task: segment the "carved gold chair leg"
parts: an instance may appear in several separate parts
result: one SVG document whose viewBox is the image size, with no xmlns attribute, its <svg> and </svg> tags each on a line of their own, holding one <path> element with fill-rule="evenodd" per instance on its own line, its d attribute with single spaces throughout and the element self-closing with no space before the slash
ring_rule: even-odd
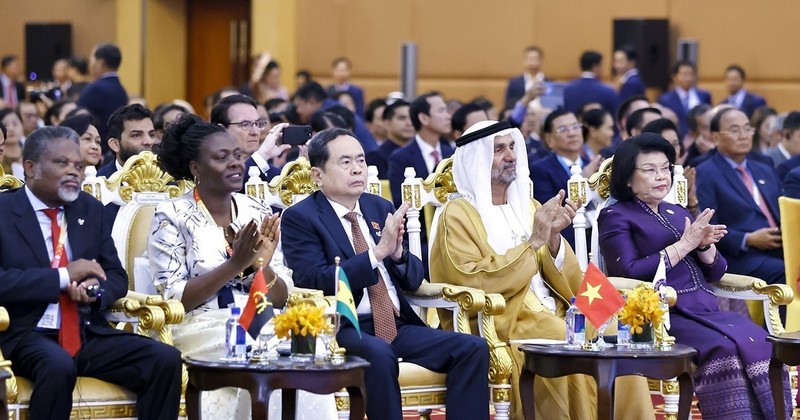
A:
<svg viewBox="0 0 800 420">
<path fill-rule="evenodd" d="M 664 401 L 664 406 L 665 420 L 677 420 L 679 401 L 679 385 L 676 379 L 674 377 L 673 379 L 662 381 L 661 386 L 661 391 Z"/>
<path fill-rule="evenodd" d="M 341 420 L 346 420 L 349 418 L 350 404 L 349 395 L 346 390 L 343 389 L 338 392 L 334 393 L 335 402 L 338 418 Z"/>
<path fill-rule="evenodd" d="M 490 357 L 489 380 L 491 392 L 491 402 L 495 412 L 494 420 L 508 420 L 510 415 L 511 395 L 511 388 L 510 379 L 513 368 L 513 363 L 508 345 L 498 338 L 493 317 L 505 313 L 505 301 L 500 294 L 491 293 L 485 295 L 485 303 L 483 311 L 479 316 L 481 337 L 485 338 L 490 348 Z"/>
</svg>

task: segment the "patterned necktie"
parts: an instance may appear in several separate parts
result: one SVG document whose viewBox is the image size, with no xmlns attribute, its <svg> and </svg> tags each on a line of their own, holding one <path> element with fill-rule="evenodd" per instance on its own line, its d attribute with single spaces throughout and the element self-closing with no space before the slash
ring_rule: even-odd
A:
<svg viewBox="0 0 800 420">
<path fill-rule="evenodd" d="M 81 346 L 78 311 L 76 302 L 72 300 L 66 292 L 62 291 L 59 296 L 59 308 L 61 315 L 61 319 L 59 331 L 59 345 L 67 351 L 73 358 L 77 353 Z M 42 211 L 51 219 L 51 229 L 53 248 L 54 253 L 58 251 L 58 245 L 61 232 L 61 228 L 58 223 L 57 217 L 59 210 L 58 208 L 49 208 Z M 62 246 L 58 268 L 65 267 L 68 265 L 68 260 L 65 246 Z"/>
<path fill-rule="evenodd" d="M 440 155 L 438 151 L 434 149 L 431 153 L 431 156 L 433 156 L 434 162 L 434 171 L 441 159 Z"/>
<path fill-rule="evenodd" d="M 16 106 L 16 97 L 15 86 L 14 81 L 9 79 L 6 83 L 7 107 L 12 108 Z"/>
<path fill-rule="evenodd" d="M 395 308 L 388 294 L 388 290 L 380 271 L 376 270 L 378 279 L 377 283 L 367 288 L 373 317 L 375 332 L 376 336 L 385 340 L 386 342 L 391 343 L 397 335 L 397 331 L 394 316 Z M 358 219 L 358 214 L 354 212 L 350 212 L 343 217 L 350 222 L 354 246 L 356 254 L 367 252 L 369 248 L 359 226 Z"/>
<path fill-rule="evenodd" d="M 763 196 L 760 192 L 760 190 L 754 190 L 754 183 L 752 178 L 747 170 L 742 165 L 738 165 L 736 169 L 741 174 L 743 182 L 750 193 L 756 201 L 761 210 L 762 214 L 767 218 L 770 227 L 778 227 L 769 209 Z M 758 195 L 756 199 L 756 194 Z"/>
</svg>

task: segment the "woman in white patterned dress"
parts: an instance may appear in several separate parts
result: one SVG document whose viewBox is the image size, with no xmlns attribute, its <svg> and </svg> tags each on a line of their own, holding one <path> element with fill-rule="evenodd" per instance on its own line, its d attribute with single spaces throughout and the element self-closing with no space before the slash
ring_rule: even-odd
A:
<svg viewBox="0 0 800 420">
<path fill-rule="evenodd" d="M 196 185 L 193 191 L 157 206 L 146 251 L 155 287 L 166 299 L 180 299 L 186 310 L 184 321 L 173 329 L 175 344 L 185 355 L 223 349 L 226 323 L 231 306 L 243 307 L 247 299 L 247 291 L 259 258 L 268 263 L 273 260 L 279 241 L 279 218 L 260 200 L 238 193 L 243 186 L 245 156 L 231 135 L 219 126 L 204 122 L 194 115 L 185 115 L 168 129 L 161 144 L 159 160 L 164 170 L 177 180 L 194 180 Z M 227 388 L 202 394 L 202 410 L 205 418 L 218 419 L 250 418 L 250 401 L 246 390 Z M 291 272 L 281 264 L 264 264 L 264 275 L 270 289 L 268 296 L 275 307 L 283 307 L 292 284 Z M 311 397 L 301 394 L 304 402 L 298 406 L 309 408 L 300 412 L 309 418 L 330 418 L 335 416 L 333 397 Z M 270 411 L 276 414 L 280 408 L 280 394 L 271 397 Z"/>
</svg>

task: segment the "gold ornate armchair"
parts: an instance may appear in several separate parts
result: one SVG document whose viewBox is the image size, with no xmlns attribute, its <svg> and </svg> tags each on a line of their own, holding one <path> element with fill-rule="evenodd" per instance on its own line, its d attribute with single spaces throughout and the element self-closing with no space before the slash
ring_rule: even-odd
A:
<svg viewBox="0 0 800 420">
<path fill-rule="evenodd" d="M 127 296 L 117 300 L 107 315 L 107 319 L 119 328 L 134 326 L 137 333 L 148 336 L 154 336 L 164 342 L 171 343 L 171 334 L 168 325 L 180 322 L 183 317 L 183 306 L 177 301 L 165 301 L 158 296 L 149 296 L 129 291 Z M 121 387 L 93 378 L 79 377 L 73 393 L 73 408 L 71 417 L 84 418 L 128 418 L 136 416 L 135 406 L 136 400 L 135 394 Z M 0 367 L 10 372 L 12 376 L 6 380 L 9 419 L 27 419 L 32 386 L 29 380 L 13 375 L 13 368 L 10 362 L 3 359 L 0 354 Z M 0 191 L 24 186 L 22 181 L 10 175 L 5 175 L 0 168 Z M 0 308 L 0 330 L 7 328 L 10 321 L 4 308 Z"/>
<path fill-rule="evenodd" d="M 768 331 L 772 334 L 779 334 L 785 331 L 779 316 L 778 305 L 787 305 L 793 300 L 793 290 L 787 285 L 770 285 L 758 278 L 730 273 L 726 273 L 719 282 L 711 285 L 716 296 L 759 303 L 763 309 L 763 314 Z M 610 204 L 610 185 L 613 157 L 607 159 L 600 165 L 599 170 L 588 179 L 588 186 L 597 192 L 602 201 L 597 210 L 598 216 L 600 210 Z M 672 189 L 664 200 L 672 203 L 685 205 L 687 198 L 687 186 L 682 167 L 676 165 L 676 178 Z M 663 381 L 660 387 L 665 400 L 665 411 L 668 418 L 674 418 L 677 414 L 678 389 L 676 381 Z M 593 227 L 592 234 L 592 256 L 579 255 L 579 259 L 585 259 L 589 258 L 605 272 L 605 268 L 599 243 L 599 234 L 596 217 L 589 223 Z M 793 367 L 790 371 L 793 397 L 797 391 L 797 372 Z M 658 332 L 666 341 L 675 342 L 663 328 Z M 632 279 L 611 278 L 618 281 L 629 281 Z M 625 288 L 615 282 L 615 286 L 619 289 Z M 651 381 L 651 386 L 657 381 Z"/>
<path fill-rule="evenodd" d="M 504 311 L 505 303 L 499 296 L 487 296 L 479 290 L 443 284 L 431 284 L 423 281 L 423 286 L 412 294 L 406 294 L 407 299 L 414 305 L 424 308 L 446 308 L 453 313 L 454 325 L 458 325 L 462 332 L 470 333 L 469 319 L 471 314 L 481 313 L 483 328 L 491 337 L 494 333 L 493 315 Z M 402 405 L 405 410 L 416 409 L 423 419 L 429 418 L 433 408 L 441 408 L 445 407 L 446 385 L 446 375 L 433 372 L 412 363 L 401 362 L 399 372 Z M 264 193 L 279 194 L 283 205 L 287 207 L 296 202 L 298 197 L 306 195 L 317 189 L 310 176 L 310 165 L 306 159 L 302 158 L 283 167 L 282 174 L 271 181 Z M 323 296 L 321 291 L 296 288 L 289 300 L 289 306 L 304 301 L 317 305 L 328 307 L 333 305 L 333 296 Z M 505 354 L 508 365 L 506 370 L 501 362 L 494 362 L 489 373 L 490 377 L 505 377 L 506 385 L 511 371 L 510 360 L 504 343 L 495 343 L 493 353 Z M 340 418 L 347 418 L 349 410 L 349 401 L 345 392 L 335 394 L 337 408 Z M 381 195 L 381 182 L 373 178 L 367 185 L 367 192 Z M 508 401 L 508 389 L 504 387 L 505 393 L 505 401 Z M 260 189 L 247 190 L 248 194 Z M 503 379 L 498 379 L 496 383 L 501 384 Z M 503 413 L 502 405 L 498 412 Z"/>
<path fill-rule="evenodd" d="M 508 419 L 510 413 L 512 361 L 508 344 L 498 338 L 495 327 L 494 316 L 503 314 L 505 310 L 505 301 L 501 295 L 494 293 L 485 293 L 480 290 L 443 283 L 433 283 L 423 282 L 424 287 L 412 294 L 405 294 L 411 303 L 421 308 L 422 319 L 434 319 L 431 309 L 447 309 L 453 318 L 453 324 L 458 332 L 470 334 L 477 334 L 486 339 L 490 350 L 490 368 L 488 374 L 495 419 Z M 404 202 L 412 203 L 407 214 L 406 228 L 409 238 L 409 252 L 422 259 L 421 241 L 420 235 L 422 227 L 419 217 L 421 211 L 425 211 L 429 243 L 432 243 L 430 232 L 435 232 L 442 206 L 457 192 L 452 173 L 453 161 L 451 157 L 441 161 L 434 172 L 425 179 L 417 178 L 413 168 L 406 168 L 404 181 L 401 187 Z M 477 318 L 478 331 L 471 331 L 470 318 Z M 474 299 L 482 299 L 482 304 L 470 303 Z M 461 302 L 460 297 L 469 296 L 469 301 Z M 469 294 L 462 293 L 469 290 Z"/>
</svg>

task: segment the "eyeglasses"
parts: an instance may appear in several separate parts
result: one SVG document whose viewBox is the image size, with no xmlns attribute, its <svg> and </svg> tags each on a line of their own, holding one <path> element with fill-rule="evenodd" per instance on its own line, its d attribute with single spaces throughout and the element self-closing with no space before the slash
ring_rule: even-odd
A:
<svg viewBox="0 0 800 420">
<path fill-rule="evenodd" d="M 658 174 L 662 174 L 666 176 L 671 176 L 675 165 L 667 165 L 669 166 L 662 167 L 650 166 L 636 167 L 636 169 L 640 171 L 647 176 L 653 178 Z"/>
<path fill-rule="evenodd" d="M 743 133 L 747 136 L 752 136 L 755 132 L 755 128 L 748 126 L 743 128 L 736 126 L 724 131 L 733 136 L 739 138 Z"/>
<path fill-rule="evenodd" d="M 250 121 L 244 120 L 246 121 L 234 122 L 229 123 L 229 125 L 235 125 L 244 130 L 250 130 L 254 126 L 260 131 L 264 130 L 267 126 L 269 122 L 262 120 Z"/>
<path fill-rule="evenodd" d="M 560 126 L 556 129 L 556 133 L 561 134 L 565 133 L 572 130 L 581 130 L 582 126 L 582 125 L 578 123 L 573 123 L 575 124 L 564 126 Z"/>
</svg>

